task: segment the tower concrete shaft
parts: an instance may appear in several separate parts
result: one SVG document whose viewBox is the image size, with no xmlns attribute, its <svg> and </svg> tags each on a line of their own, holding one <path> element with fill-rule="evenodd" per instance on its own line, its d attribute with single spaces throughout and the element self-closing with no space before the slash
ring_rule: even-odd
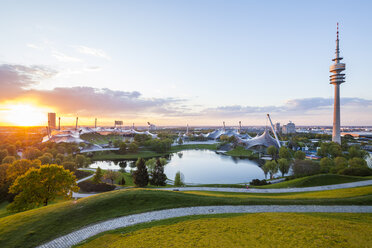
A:
<svg viewBox="0 0 372 248">
<path fill-rule="evenodd" d="M 339 43 L 339 39 L 338 22 L 337 24 L 337 34 L 336 45 L 335 58 L 331 60 L 335 62 L 334 64 L 330 66 L 330 71 L 332 74 L 330 77 L 330 84 L 334 84 L 334 105 L 333 124 L 332 141 L 341 144 L 340 127 L 340 84 L 344 83 L 345 81 L 345 74 L 341 73 L 341 72 L 345 70 L 345 64 L 339 62 L 344 58 L 340 57 Z"/>
</svg>

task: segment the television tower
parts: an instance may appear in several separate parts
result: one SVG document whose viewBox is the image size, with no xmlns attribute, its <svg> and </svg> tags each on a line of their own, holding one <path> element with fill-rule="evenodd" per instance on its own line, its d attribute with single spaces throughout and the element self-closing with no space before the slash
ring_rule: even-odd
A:
<svg viewBox="0 0 372 248">
<path fill-rule="evenodd" d="M 339 42 L 339 33 L 338 22 L 337 24 L 337 34 L 336 45 L 335 58 L 331 60 L 335 62 L 334 64 L 330 66 L 330 71 L 332 74 L 330 77 L 330 84 L 334 84 L 334 107 L 333 122 L 333 126 L 332 141 L 341 144 L 340 127 L 340 84 L 344 83 L 345 81 L 345 74 L 341 73 L 341 72 L 345 70 L 345 63 L 340 63 L 340 61 L 344 58 L 340 57 Z"/>
</svg>

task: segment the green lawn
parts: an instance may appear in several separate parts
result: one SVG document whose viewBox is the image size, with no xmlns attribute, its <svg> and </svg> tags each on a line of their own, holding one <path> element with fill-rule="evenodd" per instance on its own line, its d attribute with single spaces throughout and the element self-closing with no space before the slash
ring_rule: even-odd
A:
<svg viewBox="0 0 372 248">
<path fill-rule="evenodd" d="M 116 140 L 123 141 L 123 137 L 120 135 L 110 134 L 106 135 L 102 135 L 95 133 L 85 133 L 87 134 L 82 134 L 80 137 L 84 140 L 91 142 L 89 143 L 100 144 L 108 144 L 111 140 L 111 142 L 115 142 Z"/>
<path fill-rule="evenodd" d="M 260 204 L 267 205 L 273 204 L 284 205 L 296 204 L 301 205 L 372 205 L 372 195 L 367 195 L 343 198 L 311 199 L 275 199 L 270 196 L 263 198 L 255 197 L 247 198 L 199 195 L 180 192 L 165 191 L 146 189 L 127 189 L 104 193 L 74 201 L 68 201 L 0 218 L 0 243 L 2 247 L 33 247 L 52 239 L 87 225 L 112 218 L 132 214 L 156 210 L 181 207 L 216 205 L 256 205 Z"/>
<path fill-rule="evenodd" d="M 227 155 L 235 157 L 245 157 L 251 159 L 258 159 L 258 155 L 257 153 L 253 153 L 253 151 L 249 150 L 247 150 L 244 148 L 240 146 L 237 146 L 237 147 L 225 153 Z"/>
<path fill-rule="evenodd" d="M 12 214 L 10 213 L 6 210 L 6 208 L 9 203 L 7 201 L 3 201 L 5 202 L 0 203 L 0 218 L 10 215 Z"/>
<path fill-rule="evenodd" d="M 274 184 L 267 185 L 263 186 L 257 186 L 257 188 L 280 188 L 297 187 L 295 188 L 304 187 L 321 186 L 328 185 L 346 183 L 367 180 L 372 179 L 368 177 L 362 177 L 350 176 L 331 174 L 318 174 L 320 175 L 316 175 L 300 178 L 295 179 Z"/>
</svg>

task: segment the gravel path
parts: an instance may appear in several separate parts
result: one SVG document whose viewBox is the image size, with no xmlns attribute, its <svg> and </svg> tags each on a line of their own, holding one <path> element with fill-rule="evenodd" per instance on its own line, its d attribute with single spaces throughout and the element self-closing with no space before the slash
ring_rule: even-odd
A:
<svg viewBox="0 0 372 248">
<path fill-rule="evenodd" d="M 339 184 L 324 186 L 319 186 L 300 188 L 288 188 L 272 189 L 268 189 L 248 188 L 250 189 L 242 188 L 231 188 L 209 187 L 183 187 L 163 188 L 157 188 L 160 190 L 168 190 L 191 191 L 214 191 L 227 192 L 250 193 L 282 193 L 301 192 L 318 191 L 338 189 L 349 188 L 364 186 L 372 185 L 372 180 L 367 180 L 361 181 L 356 182 Z"/>
<path fill-rule="evenodd" d="M 66 248 L 79 243 L 88 238 L 103 232 L 142 223 L 171 218 L 194 215 L 216 214 L 227 213 L 251 213 L 274 212 L 293 212 L 297 213 L 308 212 L 321 212 L 344 213 L 372 213 L 372 206 L 326 206 L 308 205 L 304 206 L 298 205 L 283 206 L 275 205 L 256 205 L 254 206 L 207 206 L 197 207 L 179 208 L 156 211 L 126 216 L 113 219 L 88 226 L 53 240 L 38 247 L 41 248 Z"/>
</svg>

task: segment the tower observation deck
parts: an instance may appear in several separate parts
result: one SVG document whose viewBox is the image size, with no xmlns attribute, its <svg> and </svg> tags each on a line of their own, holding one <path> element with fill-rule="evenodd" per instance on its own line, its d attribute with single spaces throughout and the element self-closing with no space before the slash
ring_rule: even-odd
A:
<svg viewBox="0 0 372 248">
<path fill-rule="evenodd" d="M 332 141 L 341 144 L 340 129 L 340 84 L 344 83 L 345 81 L 345 74 L 341 73 L 341 72 L 345 70 L 345 63 L 340 63 L 340 61 L 344 58 L 340 57 L 339 40 L 339 33 L 338 22 L 337 25 L 337 34 L 336 45 L 335 58 L 331 60 L 335 62 L 334 64 L 330 66 L 330 71 L 332 74 L 330 77 L 330 84 L 334 84 L 334 105 L 333 126 Z"/>
</svg>

